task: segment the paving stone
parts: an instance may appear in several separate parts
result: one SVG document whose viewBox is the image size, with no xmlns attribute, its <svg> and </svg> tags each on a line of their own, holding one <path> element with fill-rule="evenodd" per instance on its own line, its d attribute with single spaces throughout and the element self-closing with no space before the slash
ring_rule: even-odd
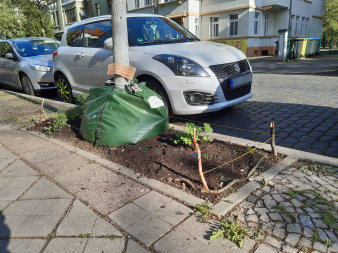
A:
<svg viewBox="0 0 338 253">
<path fill-rule="evenodd" d="M 309 213 L 313 213 L 314 211 L 312 208 L 308 207 L 304 209 L 305 211 Z"/>
<path fill-rule="evenodd" d="M 276 222 L 275 225 L 275 227 L 281 228 L 285 228 L 286 226 L 286 224 L 282 222 Z"/>
<path fill-rule="evenodd" d="M 338 243 L 334 243 L 331 247 L 328 248 L 328 252 L 338 252 Z"/>
<path fill-rule="evenodd" d="M 10 202 L 11 204 L 11 201 L 9 200 L 0 200 L 0 210 L 4 209 Z"/>
<path fill-rule="evenodd" d="M 321 240 L 324 241 L 326 240 L 327 236 L 325 232 L 324 231 L 324 230 L 318 228 L 317 230 L 319 234 Z"/>
<path fill-rule="evenodd" d="M 265 239 L 265 243 L 269 244 L 273 246 L 278 249 L 281 247 L 282 243 L 282 241 L 279 241 L 274 238 L 270 236 L 267 236 Z M 268 252 L 267 250 L 265 253 Z"/>
<path fill-rule="evenodd" d="M 267 208 L 271 209 L 272 208 L 277 204 L 275 200 L 269 199 L 268 200 L 264 200 L 264 203 Z"/>
<path fill-rule="evenodd" d="M 109 217 L 121 227 L 125 229 L 133 224 L 134 224 L 149 214 L 151 213 L 138 206 L 133 203 L 130 203 L 126 205 L 110 214 L 109 213 Z"/>
<path fill-rule="evenodd" d="M 267 186 L 265 186 L 261 189 L 265 192 L 270 192 L 270 190 L 271 188 Z"/>
<path fill-rule="evenodd" d="M 293 213 L 295 212 L 295 209 L 292 207 L 287 207 L 284 209 L 288 212 Z"/>
<path fill-rule="evenodd" d="M 299 240 L 299 245 L 304 249 L 311 249 L 312 247 L 313 242 L 309 239 L 305 238 L 301 238 L 300 242 Z"/>
<path fill-rule="evenodd" d="M 287 231 L 290 233 L 298 233 L 298 234 L 302 233 L 300 225 L 298 224 L 292 223 L 294 224 L 288 224 L 287 227 Z"/>
<path fill-rule="evenodd" d="M 315 219 L 316 218 L 321 218 L 321 215 L 318 213 L 313 212 L 315 213 L 310 213 L 308 214 L 312 217 L 311 218 Z"/>
<path fill-rule="evenodd" d="M 260 217 L 259 218 L 261 221 L 266 222 L 270 221 L 270 219 L 266 213 L 261 213 Z"/>
<path fill-rule="evenodd" d="M 67 248 L 67 252 L 76 253 L 81 253 L 83 252 L 86 245 L 88 239 L 86 238 L 53 238 L 47 246 L 44 252 L 45 253 L 53 253 L 64 252 Z"/>
<path fill-rule="evenodd" d="M 257 215 L 253 214 L 254 215 L 249 215 L 245 217 L 247 222 L 253 222 L 257 223 L 258 222 L 258 218 Z"/>
<path fill-rule="evenodd" d="M 267 234 L 271 234 L 273 233 L 274 223 L 272 222 L 265 222 L 264 224 L 263 222 L 262 228 Z"/>
<path fill-rule="evenodd" d="M 102 252 L 120 253 L 123 252 L 125 241 L 125 239 L 123 238 L 108 239 L 104 238 L 89 238 L 84 251 L 83 252 L 83 253 Z"/>
<path fill-rule="evenodd" d="M 310 216 L 299 215 L 299 217 L 300 221 L 303 226 L 312 228 L 314 227 L 312 221 L 311 222 Z"/>
<path fill-rule="evenodd" d="M 45 178 L 43 178 L 40 180 L 22 196 L 21 199 L 69 199 L 73 197 L 67 193 L 59 187 Z"/>
<path fill-rule="evenodd" d="M 262 199 L 265 200 L 272 200 L 272 195 L 268 194 L 266 194 L 262 196 Z"/>
<path fill-rule="evenodd" d="M 20 160 L 16 160 L 4 170 L 0 173 L 0 177 L 18 177 L 33 176 L 37 176 L 38 174 L 37 172 L 27 165 Z"/>
<path fill-rule="evenodd" d="M 273 253 L 276 252 L 276 253 L 279 251 L 269 245 L 265 244 L 261 244 L 256 250 L 255 253 L 264 253 L 269 252 Z"/>
<path fill-rule="evenodd" d="M 323 223 L 322 219 L 313 219 L 313 224 L 314 222 L 315 227 L 320 228 L 327 228 L 327 225 L 324 223 Z"/>
<path fill-rule="evenodd" d="M 304 195 L 310 199 L 314 199 L 316 197 L 312 195 L 313 194 L 308 193 L 304 193 Z"/>
<path fill-rule="evenodd" d="M 37 239 L 15 239 L 11 238 L 10 240 L 0 240 L 0 252 L 7 253 L 7 252 L 14 253 L 24 253 L 22 252 L 29 253 L 33 253 L 40 252 L 44 245 L 46 241 L 47 240 Z"/>
<path fill-rule="evenodd" d="M 305 227 L 304 226 L 304 231 L 303 232 L 304 236 L 308 238 L 312 238 L 313 236 L 313 230 L 309 228 Z"/>
<path fill-rule="evenodd" d="M 129 237 L 128 242 L 126 253 L 145 253 L 150 252 L 148 251 L 133 240 L 130 238 Z"/>
<path fill-rule="evenodd" d="M 272 220 L 275 221 L 283 221 L 283 219 L 279 213 L 270 213 L 269 215 Z"/>
<path fill-rule="evenodd" d="M 0 200 L 14 200 L 18 198 L 24 192 L 37 180 L 37 177 L 33 176 L 29 176 L 25 177 L 8 177 L 0 178 Z"/>
<path fill-rule="evenodd" d="M 172 229 L 172 226 L 158 218 L 153 216 L 154 215 L 148 215 L 135 223 L 132 225 L 126 228 L 126 231 L 142 242 L 146 245 L 148 246 L 161 237 Z"/>
<path fill-rule="evenodd" d="M 298 242 L 301 236 L 302 235 L 298 234 L 297 234 L 292 233 L 288 234 L 285 240 L 288 243 L 293 246 L 295 246 Z"/>
<path fill-rule="evenodd" d="M 292 199 L 291 202 L 295 207 L 299 207 L 303 206 L 303 203 L 296 199 Z"/>
<path fill-rule="evenodd" d="M 247 212 L 247 215 L 250 215 L 255 213 L 251 207 Z"/>
<path fill-rule="evenodd" d="M 327 233 L 328 238 L 332 240 L 333 242 L 337 242 L 338 244 L 338 239 L 334 233 L 328 230 L 325 230 L 326 235 Z"/>
<path fill-rule="evenodd" d="M 284 199 L 281 194 L 273 194 L 272 197 L 274 199 L 278 202 L 280 202 L 284 200 Z"/>
<path fill-rule="evenodd" d="M 255 206 L 254 211 L 260 213 L 265 213 L 270 212 L 265 208 L 256 208 Z"/>
<path fill-rule="evenodd" d="M 326 245 L 319 242 L 315 242 L 313 246 L 314 249 L 320 251 L 325 252 L 327 251 L 327 247 Z"/>
<path fill-rule="evenodd" d="M 21 154 L 22 157 L 31 163 L 34 164 L 65 156 L 65 155 L 69 154 L 69 151 L 53 144 L 49 143 L 48 148 L 44 147 L 40 149 L 36 149 L 33 151 L 26 152 Z"/>
<path fill-rule="evenodd" d="M 259 224 L 258 223 L 248 222 L 247 225 L 248 226 L 252 228 L 258 228 L 259 226 Z"/>
<path fill-rule="evenodd" d="M 166 197 L 161 194 L 154 191 L 150 191 L 150 192 L 133 201 L 134 203 L 145 210 L 149 211 L 153 211 L 158 209 L 162 206 L 167 203 L 171 200 L 170 198 Z"/>
<path fill-rule="evenodd" d="M 254 204 L 250 202 L 245 201 L 243 202 L 239 205 L 239 207 L 247 209 L 251 208 L 255 205 Z"/>
<path fill-rule="evenodd" d="M 284 228 L 276 227 L 275 227 L 273 231 L 273 235 L 274 235 L 279 238 L 283 239 L 285 236 L 285 230 Z"/>
<path fill-rule="evenodd" d="M 283 246 L 282 249 L 282 251 L 286 253 L 297 253 L 298 251 L 298 249 L 296 248 L 291 247 L 286 245 L 287 246 Z"/>
<path fill-rule="evenodd" d="M 254 195 L 250 195 L 247 199 L 247 201 L 252 202 L 250 203 L 256 204 L 258 202 L 259 198 L 256 196 L 257 194 L 256 192 L 256 195 Z"/>
<path fill-rule="evenodd" d="M 285 214 L 281 214 L 281 215 L 286 223 L 293 223 L 293 221 L 289 218 L 291 217 L 289 217 Z"/>
</svg>

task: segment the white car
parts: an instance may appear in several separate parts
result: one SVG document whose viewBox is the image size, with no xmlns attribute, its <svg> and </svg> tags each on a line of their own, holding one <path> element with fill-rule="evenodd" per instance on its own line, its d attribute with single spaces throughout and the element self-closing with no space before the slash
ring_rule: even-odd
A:
<svg viewBox="0 0 338 253">
<path fill-rule="evenodd" d="M 181 115 L 205 113 L 219 110 L 241 102 L 251 97 L 252 70 L 244 54 L 239 50 L 231 46 L 210 42 L 203 42 L 178 24 L 163 16 L 147 14 L 127 14 L 130 65 L 136 68 L 136 78 L 140 81 L 145 81 L 147 85 L 161 95 L 168 109 L 174 114 Z M 113 62 L 112 52 L 111 25 L 111 15 L 87 19 L 73 24 L 65 29 L 59 49 L 54 53 L 54 77 L 60 98 L 64 101 L 72 102 L 73 96 L 77 96 L 84 92 L 88 92 L 91 87 L 103 86 L 108 78 L 106 74 L 108 66 Z"/>
</svg>

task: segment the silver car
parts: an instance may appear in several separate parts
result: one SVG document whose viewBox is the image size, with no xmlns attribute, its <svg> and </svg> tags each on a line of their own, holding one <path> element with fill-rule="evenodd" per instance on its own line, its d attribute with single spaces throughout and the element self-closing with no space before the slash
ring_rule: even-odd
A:
<svg viewBox="0 0 338 253">
<path fill-rule="evenodd" d="M 219 110 L 223 108 L 237 104 L 251 97 L 252 70 L 244 54 L 239 50 L 231 46 L 205 41 L 201 41 L 184 28 L 169 19 L 162 16 L 149 14 L 128 14 L 127 18 L 130 65 L 136 68 L 136 78 L 140 81 L 145 81 L 147 86 L 161 95 L 168 110 L 177 115 L 206 113 Z M 102 86 L 108 78 L 106 74 L 108 65 L 113 62 L 112 49 L 111 16 L 107 15 L 84 20 L 73 24 L 66 28 L 63 35 L 60 48 L 55 52 L 54 63 L 54 77 L 60 98 L 64 101 L 71 102 L 75 96 L 88 91 L 92 87 Z"/>
<path fill-rule="evenodd" d="M 15 89 L 20 89 L 25 93 L 31 95 L 35 95 L 44 90 L 56 89 L 53 77 L 53 61 L 52 56 L 54 52 L 59 46 L 59 42 L 51 38 L 20 38 L 18 39 L 4 40 L 0 41 L 0 83 L 1 83 Z"/>
</svg>

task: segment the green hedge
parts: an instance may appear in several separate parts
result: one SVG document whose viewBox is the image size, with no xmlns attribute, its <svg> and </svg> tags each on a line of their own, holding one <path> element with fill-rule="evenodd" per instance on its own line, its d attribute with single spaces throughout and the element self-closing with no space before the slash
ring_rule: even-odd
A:
<svg viewBox="0 0 338 253">
<path fill-rule="evenodd" d="M 246 40 L 231 40 L 222 39 L 218 40 L 211 40 L 214 42 L 229 45 L 235 47 L 239 49 L 245 54 L 247 53 L 248 43 L 248 41 Z"/>
</svg>

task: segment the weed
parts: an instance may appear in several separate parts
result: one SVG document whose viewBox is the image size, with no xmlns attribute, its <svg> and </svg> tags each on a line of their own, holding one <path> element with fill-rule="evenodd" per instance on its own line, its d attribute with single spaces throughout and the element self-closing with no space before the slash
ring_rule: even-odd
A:
<svg viewBox="0 0 338 253">
<path fill-rule="evenodd" d="M 212 159 L 213 155 L 208 155 L 206 152 L 204 155 L 205 160 L 206 159 Z"/>
<path fill-rule="evenodd" d="M 267 182 L 265 178 L 263 176 L 260 182 L 262 185 L 266 186 L 267 184 Z"/>
<path fill-rule="evenodd" d="M 48 122 L 48 126 L 44 127 L 45 132 L 46 130 L 47 135 L 51 136 L 53 132 L 60 131 L 64 126 L 68 126 L 67 121 L 68 120 L 66 115 L 64 112 L 60 111 L 56 114 L 55 118 L 53 118 L 51 122 Z"/>
<path fill-rule="evenodd" d="M 213 139 L 205 135 L 203 136 L 201 141 L 201 139 L 200 134 L 205 133 L 212 133 L 213 129 L 211 128 L 210 124 L 206 123 L 204 123 L 204 127 L 197 126 L 193 123 L 191 123 L 187 122 L 186 125 L 185 130 L 185 134 L 176 134 L 176 140 L 172 140 L 174 144 L 178 145 L 181 144 L 189 146 L 192 146 L 193 144 L 194 129 L 196 129 L 196 142 L 207 141 L 213 142 Z"/>
<path fill-rule="evenodd" d="M 77 237 L 82 238 L 91 238 L 94 236 L 90 233 L 81 234 L 83 233 L 79 234 L 79 236 Z"/>
<path fill-rule="evenodd" d="M 48 241 L 52 240 L 55 236 L 55 232 L 53 232 L 49 233 L 46 237 L 47 242 Z"/>
<path fill-rule="evenodd" d="M 229 221 L 229 220 L 222 219 L 220 222 L 220 227 L 217 231 L 213 232 L 211 236 L 210 235 L 210 240 L 213 240 L 217 238 L 221 238 L 223 237 L 231 241 L 237 245 L 241 248 L 243 244 L 243 239 L 247 238 L 246 237 L 251 235 L 251 233 L 240 225 L 237 220 L 233 220 Z"/>
<path fill-rule="evenodd" d="M 81 201 L 84 205 L 89 206 L 89 203 L 87 201 L 81 200 Z"/>
<path fill-rule="evenodd" d="M 292 198 L 292 199 L 296 197 L 297 193 L 298 192 L 291 190 L 287 190 L 289 191 L 283 192 L 288 195 Z"/>
<path fill-rule="evenodd" d="M 328 238 L 326 238 L 325 243 L 327 246 L 327 247 L 331 247 L 333 245 L 333 241 Z"/>
<path fill-rule="evenodd" d="M 85 93 L 75 98 L 77 106 L 67 111 L 66 112 L 67 117 L 71 120 L 75 120 L 73 119 L 78 118 L 82 119 L 82 117 L 84 109 L 87 99 L 89 95 L 90 94 Z"/>
<path fill-rule="evenodd" d="M 103 236 L 105 237 L 103 238 L 114 240 L 112 239 L 120 238 L 122 237 L 117 235 L 111 234 L 107 234 Z"/>
<path fill-rule="evenodd" d="M 208 201 L 207 201 L 200 205 L 198 203 L 195 208 L 195 209 L 197 213 L 197 217 L 198 221 L 203 222 L 204 222 L 208 221 L 211 217 L 212 216 L 211 212 L 212 208 L 209 203 Z"/>
<path fill-rule="evenodd" d="M 330 169 L 318 164 L 311 164 L 309 165 L 303 165 L 305 166 L 301 167 L 301 171 L 307 174 L 311 174 L 314 173 L 318 175 L 328 176 L 336 173 L 331 169 Z M 322 154 L 326 154 L 327 151 L 326 150 L 322 150 Z"/>
<path fill-rule="evenodd" d="M 337 222 L 337 220 L 330 210 L 325 210 L 323 214 L 321 214 L 323 218 L 323 221 L 326 225 L 331 226 L 335 225 Z"/>
<path fill-rule="evenodd" d="M 250 155 L 252 155 L 256 152 L 256 148 L 254 147 L 247 147 L 247 151 L 248 151 Z"/>
<path fill-rule="evenodd" d="M 90 160 L 89 159 L 88 164 L 93 164 L 97 162 L 94 160 Z"/>
<path fill-rule="evenodd" d="M 320 236 L 320 235 L 317 229 L 314 229 L 313 232 L 313 238 L 312 236 L 311 241 L 316 242 L 320 242 L 321 241 Z"/>
</svg>

